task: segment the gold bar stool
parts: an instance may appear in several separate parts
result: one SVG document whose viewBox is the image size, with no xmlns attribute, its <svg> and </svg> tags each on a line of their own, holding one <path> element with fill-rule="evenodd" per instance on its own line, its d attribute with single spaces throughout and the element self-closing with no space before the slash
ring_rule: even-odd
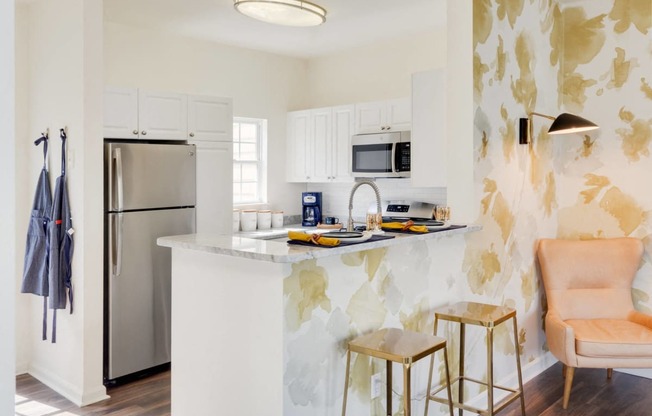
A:
<svg viewBox="0 0 652 416">
<path fill-rule="evenodd" d="M 459 374 L 451 383 L 459 382 L 458 402 L 453 402 L 453 406 L 459 408 L 459 415 L 462 416 L 464 410 L 484 415 L 492 416 L 520 397 L 522 415 L 525 416 L 525 408 L 519 350 L 516 311 L 508 307 L 470 302 L 461 302 L 435 310 L 434 332 L 436 336 L 439 320 L 445 320 L 460 323 L 460 351 Z M 519 387 L 515 389 L 495 385 L 493 378 L 493 328 L 509 319 L 513 321 L 515 352 Z M 465 324 L 478 325 L 487 329 L 487 382 L 464 376 L 465 330 Z M 485 410 L 464 404 L 464 380 L 487 386 L 488 400 L 487 410 Z M 442 389 L 440 388 L 431 394 L 431 380 L 433 364 L 431 360 L 430 374 L 428 384 L 428 396 L 426 402 L 426 416 L 427 414 L 429 400 L 445 403 L 445 399 L 434 396 Z M 511 393 L 498 403 L 494 403 L 494 388 Z"/>
<path fill-rule="evenodd" d="M 404 391 L 404 416 L 410 416 L 411 401 L 411 393 L 410 378 L 412 365 L 424 357 L 431 355 L 434 361 L 434 352 L 443 350 L 446 373 L 446 386 L 442 387 L 447 389 L 449 401 L 442 401 L 449 406 L 450 415 L 453 416 L 453 410 L 451 398 L 450 383 L 446 344 L 446 339 L 440 337 L 393 328 L 385 328 L 369 334 L 358 337 L 348 343 L 346 374 L 342 411 L 342 416 L 345 416 L 349 382 L 350 360 L 352 352 L 386 360 L 387 370 L 387 415 L 392 416 L 392 362 L 402 363 L 403 369 Z"/>
</svg>

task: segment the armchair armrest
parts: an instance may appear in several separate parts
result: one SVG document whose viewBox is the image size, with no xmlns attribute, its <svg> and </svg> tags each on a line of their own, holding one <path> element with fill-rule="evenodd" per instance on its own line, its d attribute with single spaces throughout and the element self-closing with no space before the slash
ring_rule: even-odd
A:
<svg viewBox="0 0 652 416">
<path fill-rule="evenodd" d="M 570 367 L 578 367 L 575 349 L 575 337 L 573 328 L 564 322 L 556 311 L 549 310 L 545 319 L 545 330 L 549 349 L 555 357 Z"/>
<path fill-rule="evenodd" d="M 628 320 L 637 324 L 645 326 L 650 329 L 652 329 L 652 316 L 647 314 L 645 314 L 635 310 L 632 310 L 628 315 Z"/>
</svg>

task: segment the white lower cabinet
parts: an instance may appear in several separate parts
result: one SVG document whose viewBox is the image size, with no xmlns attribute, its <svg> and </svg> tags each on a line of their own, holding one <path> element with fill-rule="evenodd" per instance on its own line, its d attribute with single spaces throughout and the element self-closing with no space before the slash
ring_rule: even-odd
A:
<svg viewBox="0 0 652 416">
<path fill-rule="evenodd" d="M 232 234 L 233 185 L 233 142 L 190 141 L 196 146 L 196 196 L 196 233 L 207 233 Z"/>
<path fill-rule="evenodd" d="M 292 182 L 340 182 L 353 181 L 350 172 L 350 138 L 353 132 L 354 106 L 331 107 L 288 113 L 288 137 L 287 148 L 288 162 L 287 181 Z"/>
</svg>

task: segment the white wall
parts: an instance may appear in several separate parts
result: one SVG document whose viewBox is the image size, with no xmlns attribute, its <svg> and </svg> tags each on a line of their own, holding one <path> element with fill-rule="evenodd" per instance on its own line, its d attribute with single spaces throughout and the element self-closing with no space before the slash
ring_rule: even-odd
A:
<svg viewBox="0 0 652 416">
<path fill-rule="evenodd" d="M 286 214 L 298 214 L 300 210 L 299 192 L 306 187 L 300 184 L 290 184 L 285 182 L 285 160 L 286 112 L 291 108 L 303 106 L 306 64 L 303 60 L 222 45 L 114 23 L 106 22 L 104 47 L 105 69 L 105 84 L 185 93 L 224 96 L 233 98 L 235 116 L 262 118 L 268 119 L 268 199 L 271 208 L 284 210 Z"/>
<path fill-rule="evenodd" d="M 14 318 L 15 314 L 14 307 L 15 301 L 14 284 L 17 267 L 15 246 L 16 242 L 16 215 L 15 196 L 16 192 L 15 173 L 15 117 L 14 106 L 15 90 L 14 83 L 15 71 L 14 30 L 14 1 L 2 1 L 0 5 L 0 66 L 0 125 L 3 129 L 2 150 L 0 154 L 0 192 L 5 202 L 0 205 L 0 284 L 2 288 L 0 292 L 0 347 L 0 415 L 14 415 L 15 369 L 15 342 L 14 333 L 15 325 Z"/>
<path fill-rule="evenodd" d="M 31 350 L 32 334 L 41 334 L 30 325 L 25 325 L 23 320 L 31 314 L 31 300 L 29 296 L 19 294 L 23 268 L 22 258 L 24 251 L 23 245 L 29 217 L 31 200 L 36 182 L 36 175 L 28 179 L 28 172 L 32 172 L 28 167 L 30 163 L 29 154 L 34 155 L 35 150 L 29 139 L 30 135 L 29 124 L 29 71 L 20 70 L 16 72 L 16 137 L 20 139 L 16 141 L 16 195 L 17 259 L 18 268 L 16 272 L 16 341 L 19 347 L 16 352 L 16 373 L 20 374 L 28 372 Z M 18 3 L 16 9 L 16 68 L 29 68 L 29 20 L 28 7 L 23 3 Z"/>
<path fill-rule="evenodd" d="M 62 310 L 58 315 L 57 343 L 43 342 L 40 338 L 42 299 L 31 295 L 20 295 L 20 301 L 27 306 L 18 309 L 18 326 L 31 329 L 20 334 L 18 349 L 29 353 L 18 358 L 28 360 L 27 371 L 78 405 L 88 404 L 106 397 L 102 379 L 102 188 L 102 42 L 102 0 L 39 0 L 27 3 L 20 24 L 26 26 L 27 40 L 21 39 L 19 45 L 28 49 L 16 70 L 27 77 L 19 82 L 18 119 L 28 127 L 22 128 L 17 139 L 26 154 L 26 166 L 17 179 L 30 189 L 18 204 L 23 210 L 29 207 L 35 182 L 42 163 L 42 152 L 30 144 L 42 131 L 49 127 L 51 142 L 50 169 L 52 182 L 60 174 L 60 142 L 57 129 L 68 126 L 68 186 L 73 219 L 75 245 L 72 270 L 75 299 L 74 315 Z M 18 257 L 22 258 L 25 242 L 26 224 L 19 224 Z"/>
<path fill-rule="evenodd" d="M 473 89 L 473 25 L 468 23 L 473 21 L 473 3 L 454 0 L 447 0 L 447 20 L 448 24 L 447 43 L 447 64 L 448 128 L 447 202 L 451 209 L 451 216 L 453 220 L 460 222 L 474 222 L 477 218 L 479 206 L 475 197 L 473 136 L 474 138 Z"/>
<path fill-rule="evenodd" d="M 411 96 L 411 77 L 412 73 L 446 66 L 446 28 L 416 35 L 403 37 L 353 49 L 324 57 L 309 59 L 307 69 L 307 103 L 310 108 L 407 97 Z M 298 110 L 306 108 L 293 108 L 290 110 Z"/>
</svg>

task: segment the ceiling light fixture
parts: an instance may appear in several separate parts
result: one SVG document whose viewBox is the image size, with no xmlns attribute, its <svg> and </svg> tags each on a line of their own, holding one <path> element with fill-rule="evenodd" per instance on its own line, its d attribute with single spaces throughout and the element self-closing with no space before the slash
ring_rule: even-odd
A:
<svg viewBox="0 0 652 416">
<path fill-rule="evenodd" d="M 318 5 L 306 1 L 290 0 L 234 0 L 234 6 L 237 11 L 249 17 L 269 23 L 288 26 L 303 27 L 316 26 L 325 22 L 326 18 L 326 10 Z"/>
<path fill-rule="evenodd" d="M 549 119 L 553 121 L 547 133 L 551 135 L 574 133 L 593 130 L 599 128 L 599 126 L 590 121 L 576 115 L 568 113 L 563 113 L 556 117 L 551 116 L 534 112 L 528 114 L 528 118 L 519 118 L 519 144 L 527 144 L 531 142 L 533 135 L 533 124 L 532 117 L 537 116 Z"/>
</svg>

